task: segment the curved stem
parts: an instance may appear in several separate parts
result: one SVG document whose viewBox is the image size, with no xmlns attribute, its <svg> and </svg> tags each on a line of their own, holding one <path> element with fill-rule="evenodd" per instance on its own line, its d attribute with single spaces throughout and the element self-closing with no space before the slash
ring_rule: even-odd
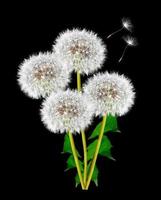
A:
<svg viewBox="0 0 161 200">
<path fill-rule="evenodd" d="M 87 150 L 86 139 L 84 131 L 81 131 L 82 139 L 83 146 L 84 156 L 84 180 L 83 178 L 84 182 L 84 185 L 86 185 L 87 173 Z"/>
<path fill-rule="evenodd" d="M 84 180 L 83 178 L 84 182 L 84 185 L 86 185 L 87 173 L 87 148 L 86 139 L 85 132 L 83 131 L 81 131 L 82 139 L 83 146 L 84 158 Z M 77 71 L 77 89 L 80 93 L 81 89 L 81 76 L 79 71 Z"/>
<path fill-rule="evenodd" d="M 108 35 L 107 39 L 111 37 L 122 30 L 124 27 L 123 27 L 119 29 L 109 35 Z"/>
<path fill-rule="evenodd" d="M 73 154 L 76 166 L 77 170 L 81 185 L 81 186 L 84 191 L 85 187 L 83 181 L 82 175 L 81 172 L 78 158 L 75 145 L 73 137 L 73 136 L 69 131 L 69 136 L 71 147 Z"/>
<path fill-rule="evenodd" d="M 103 118 L 100 132 L 98 140 L 96 147 L 95 153 L 92 161 L 90 169 L 89 174 L 87 181 L 86 188 L 84 188 L 88 190 L 89 184 L 90 186 L 90 182 L 92 178 L 92 177 L 96 162 L 98 155 L 102 140 L 105 126 L 106 122 L 107 116 L 103 116 Z"/>
<path fill-rule="evenodd" d="M 126 50 L 128 47 L 128 45 L 125 46 L 127 47 L 125 47 L 123 52 L 118 62 L 122 62 L 120 61 L 122 60 Z"/>
</svg>

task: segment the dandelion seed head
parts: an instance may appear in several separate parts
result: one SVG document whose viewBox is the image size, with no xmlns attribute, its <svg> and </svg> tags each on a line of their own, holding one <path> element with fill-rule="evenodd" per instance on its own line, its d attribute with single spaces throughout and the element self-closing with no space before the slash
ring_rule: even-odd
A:
<svg viewBox="0 0 161 200">
<path fill-rule="evenodd" d="M 98 73 L 98 74 L 91 78 L 89 80 L 86 85 L 84 85 L 83 89 L 85 93 L 91 100 L 95 105 L 95 112 L 96 116 L 100 115 L 104 115 L 108 114 L 120 116 L 123 115 L 129 111 L 129 110 L 132 106 L 134 102 L 134 97 L 135 95 L 133 87 L 130 81 L 125 76 L 114 73 L 110 74 L 106 72 L 105 74 Z"/>
<path fill-rule="evenodd" d="M 65 89 L 70 79 L 70 77 L 69 73 L 62 69 L 64 68 L 56 58 L 54 54 L 48 53 L 39 53 L 38 55 L 34 55 L 27 59 L 19 66 L 18 77 L 18 82 L 22 90 L 23 91 L 30 97 L 37 99 L 41 97 L 45 97 L 49 95 L 52 91 L 56 91 L 59 89 Z"/>
<path fill-rule="evenodd" d="M 129 36 L 127 36 L 123 38 L 124 40 L 127 44 L 127 45 L 132 46 L 137 46 L 138 43 L 137 42 L 136 38 Z"/>
<path fill-rule="evenodd" d="M 41 111 L 41 117 L 43 122 L 49 130 L 55 133 L 61 133 L 69 131 L 73 133 L 80 132 L 80 130 L 84 130 L 91 122 L 94 112 L 94 108 L 92 103 L 91 103 L 86 95 L 76 91 L 67 90 L 65 91 L 60 91 L 56 93 L 52 93 L 43 103 Z"/>
<path fill-rule="evenodd" d="M 66 68 L 70 71 L 78 71 L 83 74 L 89 74 L 95 71 L 101 67 L 105 59 L 106 49 L 106 48 L 103 42 L 95 33 L 91 32 L 88 31 L 84 29 L 82 30 L 76 29 L 72 29 L 74 30 L 68 30 L 60 34 L 60 35 L 56 40 L 54 47 L 53 45 L 53 50 L 56 54 L 59 59 Z"/>
<path fill-rule="evenodd" d="M 126 29 L 130 31 L 132 30 L 133 26 L 130 19 L 128 18 L 123 18 L 122 21 L 122 26 Z"/>
</svg>

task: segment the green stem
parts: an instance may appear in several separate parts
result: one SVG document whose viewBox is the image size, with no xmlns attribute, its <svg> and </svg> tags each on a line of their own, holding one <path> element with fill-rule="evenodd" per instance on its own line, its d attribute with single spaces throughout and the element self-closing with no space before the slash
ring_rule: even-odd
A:
<svg viewBox="0 0 161 200">
<path fill-rule="evenodd" d="M 81 89 L 81 76 L 79 71 L 77 71 L 77 89 L 80 93 Z"/>
<path fill-rule="evenodd" d="M 73 154 L 76 166 L 77 170 L 81 185 L 81 186 L 84 191 L 85 187 L 83 181 L 82 175 L 81 172 L 78 158 L 76 149 L 73 137 L 73 136 L 69 131 L 69 136 L 71 147 Z"/>
<path fill-rule="evenodd" d="M 81 131 L 82 139 L 83 146 L 84 158 L 84 180 L 83 178 L 84 182 L 84 185 L 86 185 L 87 173 L 87 148 L 86 139 L 85 132 L 83 131 Z M 81 76 L 79 71 L 77 71 L 77 89 L 80 93 L 81 89 Z"/>
<path fill-rule="evenodd" d="M 82 139 L 83 146 L 84 156 L 84 180 L 83 178 L 84 182 L 84 185 L 86 185 L 87 173 L 87 150 L 86 139 L 84 131 L 81 131 Z"/>
<path fill-rule="evenodd" d="M 93 159 L 91 165 L 88 178 L 87 181 L 85 189 L 88 190 L 89 184 L 90 186 L 90 182 L 92 178 L 92 177 L 96 162 L 98 155 L 102 140 L 105 126 L 106 122 L 107 116 L 103 116 L 103 118 L 100 132 L 98 140 L 96 147 L 96 148 Z"/>
</svg>

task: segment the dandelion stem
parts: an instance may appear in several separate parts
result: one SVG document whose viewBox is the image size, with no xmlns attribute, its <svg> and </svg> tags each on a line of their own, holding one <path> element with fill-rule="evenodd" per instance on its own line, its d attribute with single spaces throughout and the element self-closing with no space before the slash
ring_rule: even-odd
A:
<svg viewBox="0 0 161 200">
<path fill-rule="evenodd" d="M 80 93 L 81 89 L 81 76 L 79 71 L 77 71 L 77 89 Z"/>
<path fill-rule="evenodd" d="M 115 34 L 121 31 L 124 27 L 121 28 L 114 32 L 110 34 L 107 38 L 108 39 L 111 37 Z"/>
<path fill-rule="evenodd" d="M 85 132 L 83 131 L 81 131 L 82 139 L 83 146 L 84 156 L 84 180 L 83 178 L 84 182 L 84 185 L 86 185 L 87 173 L 87 150 L 86 139 Z"/>
<path fill-rule="evenodd" d="M 122 58 L 123 59 L 125 52 L 129 45 L 125 45 L 127 46 L 125 47 L 123 52 L 118 62 L 121 62 Z"/>
<path fill-rule="evenodd" d="M 84 180 L 84 185 L 86 185 L 87 173 L 87 148 L 86 139 L 85 132 L 83 131 L 81 131 L 82 141 L 83 145 L 84 159 L 84 177 L 83 182 Z M 80 93 L 81 90 L 81 76 L 79 71 L 77 71 L 77 88 Z"/>
<path fill-rule="evenodd" d="M 76 166 L 77 170 L 81 185 L 81 186 L 84 191 L 85 187 L 83 181 L 82 175 L 81 172 L 78 158 L 75 145 L 74 141 L 73 136 L 70 132 L 69 130 L 68 134 L 69 132 L 69 136 L 71 147 L 73 154 Z"/>
<path fill-rule="evenodd" d="M 105 126 L 107 117 L 106 115 L 104 116 L 103 117 L 103 118 L 100 132 L 98 140 L 95 151 L 94 155 L 90 168 L 89 175 L 87 181 L 86 188 L 85 188 L 87 191 L 90 184 L 90 182 L 92 178 L 92 177 L 96 162 L 98 155 L 102 140 Z"/>
</svg>

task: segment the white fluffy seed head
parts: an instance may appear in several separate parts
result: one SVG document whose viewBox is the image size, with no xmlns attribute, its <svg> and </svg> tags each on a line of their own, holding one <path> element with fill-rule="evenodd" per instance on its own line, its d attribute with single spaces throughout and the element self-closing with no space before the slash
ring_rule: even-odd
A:
<svg viewBox="0 0 161 200">
<path fill-rule="evenodd" d="M 123 18 L 122 21 L 122 26 L 129 31 L 132 31 L 133 27 L 133 26 L 130 19 L 128 18 Z"/>
<path fill-rule="evenodd" d="M 57 133 L 61 133 L 69 131 L 72 133 L 80 132 L 80 130 L 83 130 L 91 123 L 92 117 L 94 113 L 94 108 L 92 104 L 89 100 L 87 96 L 83 94 L 76 91 L 67 90 L 65 91 L 60 91 L 56 93 L 53 93 L 43 102 L 41 111 L 41 115 L 42 121 L 51 132 Z"/>
<path fill-rule="evenodd" d="M 135 95 L 133 87 L 129 79 L 122 75 L 115 73 L 110 74 L 106 72 L 107 73 L 103 74 L 100 73 L 94 76 L 93 78 L 89 79 L 88 83 L 84 86 L 84 91 L 85 93 L 91 100 L 95 105 L 95 112 L 96 116 L 109 114 L 114 115 L 121 116 L 128 112 L 129 110 L 132 106 L 134 102 L 134 99 Z"/>
<path fill-rule="evenodd" d="M 81 30 L 77 29 L 72 29 L 74 30 L 68 30 L 60 34 L 60 35 L 56 40 L 54 47 L 53 45 L 53 50 L 56 54 L 59 59 L 66 68 L 70 71 L 78 71 L 83 74 L 88 74 L 92 73 L 101 67 L 105 59 L 106 49 L 106 48 L 102 40 L 94 33 L 90 31 L 85 30 L 85 29 Z"/>
<path fill-rule="evenodd" d="M 55 55 L 51 53 L 39 53 L 38 55 L 34 55 L 27 59 L 19 66 L 18 77 L 18 82 L 20 86 L 22 91 L 24 92 L 30 97 L 37 99 L 41 97 L 45 97 L 49 95 L 52 91 L 56 91 L 59 89 L 65 89 L 68 83 L 70 78 L 69 72 L 63 69 L 63 67 L 58 60 L 57 60 Z"/>
<path fill-rule="evenodd" d="M 125 42 L 126 42 L 128 46 L 137 46 L 138 43 L 136 38 L 129 36 L 127 36 L 123 38 Z"/>
</svg>

